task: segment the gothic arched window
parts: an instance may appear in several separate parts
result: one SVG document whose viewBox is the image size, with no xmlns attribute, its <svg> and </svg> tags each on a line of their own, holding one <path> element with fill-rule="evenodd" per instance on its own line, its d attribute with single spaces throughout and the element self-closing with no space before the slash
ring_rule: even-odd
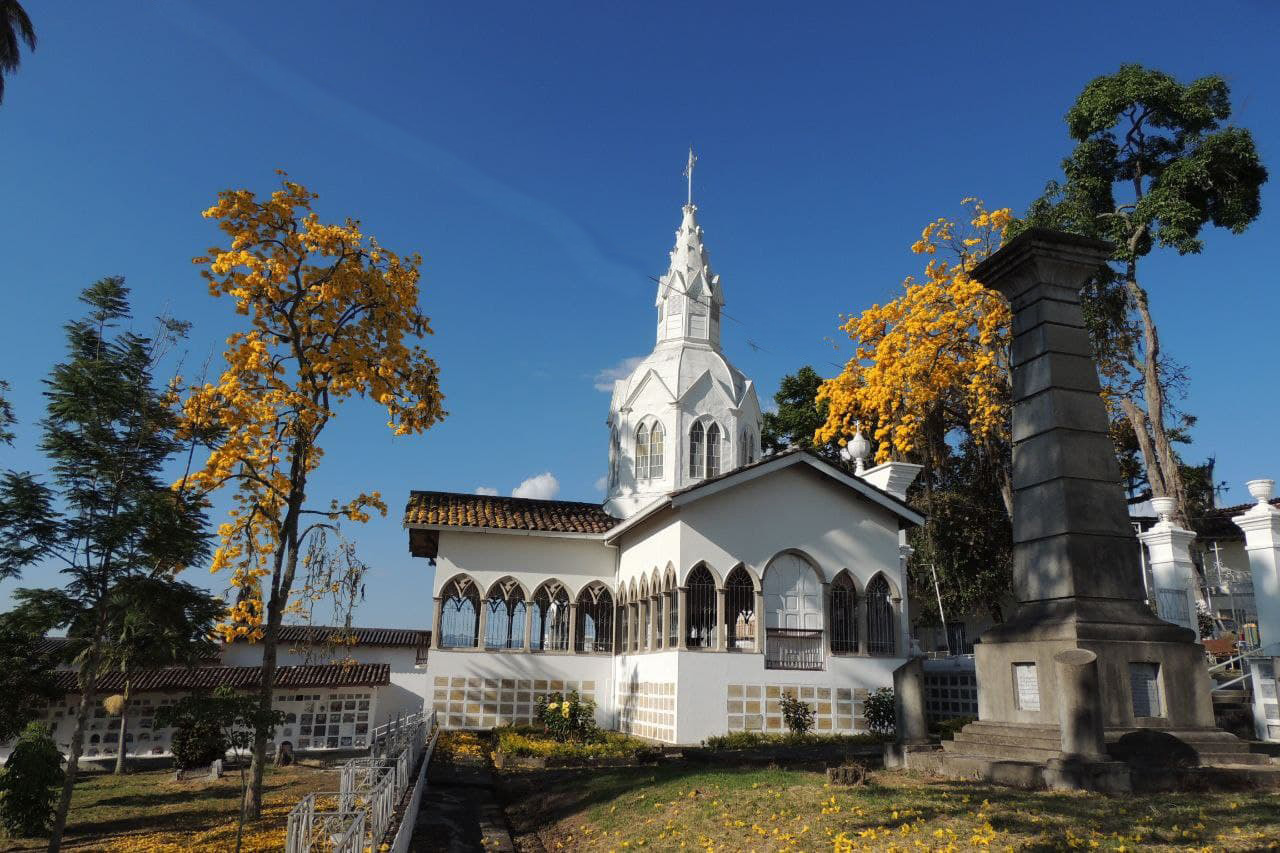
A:
<svg viewBox="0 0 1280 853">
<path fill-rule="evenodd" d="M 690 432 L 689 471 L 689 476 L 693 478 L 700 478 L 704 476 L 705 456 L 704 430 L 701 422 L 695 422 Z"/>
<path fill-rule="evenodd" d="M 856 653 L 858 649 L 857 594 L 853 581 L 847 572 L 841 572 L 831 584 L 831 649 L 833 653 Z"/>
<path fill-rule="evenodd" d="M 473 648 L 477 646 L 480 603 L 478 590 L 470 578 L 464 576 L 451 580 L 441 592 L 441 605 L 440 648 Z"/>
<path fill-rule="evenodd" d="M 688 628 L 687 647 L 692 648 L 714 648 L 716 644 L 715 636 L 716 628 L 716 591 L 715 582 L 709 570 L 704 565 L 699 565 L 690 574 L 687 580 L 688 617 Z"/>
<path fill-rule="evenodd" d="M 531 649 L 543 651 L 564 651 L 568 649 L 569 620 L 569 600 L 567 592 L 558 582 L 549 581 L 540 588 L 535 596 L 532 616 Z"/>
<path fill-rule="evenodd" d="M 756 646 L 757 615 L 755 605 L 756 599 L 754 583 L 744 567 L 738 566 L 729 575 L 726 581 L 726 598 L 725 615 L 728 634 L 727 648 L 731 650 L 735 649 L 754 650 Z"/>
<path fill-rule="evenodd" d="M 584 589 L 578 596 L 577 605 L 575 651 L 589 653 L 608 653 L 612 651 L 614 602 L 608 589 L 599 584 L 592 584 Z"/>
<path fill-rule="evenodd" d="M 664 476 L 664 431 L 660 423 L 655 422 L 652 426 L 649 435 L 648 452 L 649 478 L 660 478 Z"/>
<path fill-rule="evenodd" d="M 877 575 L 866 587 L 868 630 L 868 653 L 891 655 L 896 651 L 894 612 L 889 584 L 883 575 Z"/>
<path fill-rule="evenodd" d="M 706 431 L 706 477 L 713 477 L 718 476 L 720 472 L 721 449 L 720 442 L 721 435 L 719 426 L 713 422 Z"/>
<path fill-rule="evenodd" d="M 636 432 L 635 445 L 635 472 L 637 480 L 646 479 L 650 476 L 649 428 L 642 424 Z"/>
<path fill-rule="evenodd" d="M 514 579 L 507 578 L 493 585 L 485 602 L 487 610 L 484 642 L 487 649 L 523 649 L 524 627 L 526 616 L 525 596 L 520 586 Z"/>
</svg>

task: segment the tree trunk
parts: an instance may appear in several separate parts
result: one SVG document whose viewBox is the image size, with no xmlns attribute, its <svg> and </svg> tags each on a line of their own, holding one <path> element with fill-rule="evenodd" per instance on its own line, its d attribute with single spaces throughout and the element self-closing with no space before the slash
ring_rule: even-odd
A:
<svg viewBox="0 0 1280 853">
<path fill-rule="evenodd" d="M 122 695 L 123 703 L 120 714 L 120 730 L 118 734 L 118 744 L 116 764 L 113 774 L 120 775 L 126 771 L 126 737 L 128 717 L 128 705 L 131 689 L 130 679 L 126 677 Z"/>
<path fill-rule="evenodd" d="M 266 605 L 267 616 L 262 643 L 263 647 L 262 672 L 258 693 L 259 709 L 263 712 L 269 711 L 272 705 L 274 678 L 277 667 L 277 652 L 276 641 L 282 614 L 282 608 L 274 607 L 274 600 Z M 254 734 L 250 773 L 250 783 L 244 811 L 250 819 L 257 820 L 262 814 L 262 790 L 267 750 L 268 733 L 263 725 L 257 724 L 254 729 Z"/>
<path fill-rule="evenodd" d="M 100 657 L 99 643 L 95 640 L 81 669 L 81 698 L 76 717 L 76 723 L 73 735 L 62 789 L 52 825 L 48 849 L 49 853 L 59 853 L 78 771 L 78 763 L 81 753 L 86 723 L 95 700 L 98 664 Z"/>
</svg>

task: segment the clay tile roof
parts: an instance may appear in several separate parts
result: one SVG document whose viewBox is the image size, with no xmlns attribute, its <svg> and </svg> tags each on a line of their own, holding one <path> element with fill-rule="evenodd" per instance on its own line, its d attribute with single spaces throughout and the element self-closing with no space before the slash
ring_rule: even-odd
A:
<svg viewBox="0 0 1280 853">
<path fill-rule="evenodd" d="M 1231 519 L 1251 509 L 1256 503 L 1247 503 L 1229 507 L 1213 508 L 1199 517 L 1191 519 L 1191 526 L 1201 540 L 1243 540 L 1244 536 L 1243 532 Z M 1272 506 L 1280 507 L 1280 497 L 1271 501 Z"/>
<path fill-rule="evenodd" d="M 539 531 L 587 534 L 603 534 L 621 521 L 604 511 L 600 504 L 554 500 L 545 500 L 431 491 L 412 491 L 406 507 L 404 524 Z"/>
<path fill-rule="evenodd" d="M 261 682 L 261 667 L 235 667 L 206 666 L 194 668 L 174 667 L 145 670 L 132 676 L 130 692 L 211 689 L 222 686 L 244 689 L 256 688 Z M 298 688 L 380 686 L 390 684 L 390 664 L 379 664 L 282 666 L 276 670 L 275 688 Z M 97 690 L 104 692 L 120 691 L 125 683 L 120 672 L 106 673 L 98 679 Z M 78 688 L 75 671 L 57 671 L 55 677 L 58 687 L 67 692 L 76 692 Z"/>
<path fill-rule="evenodd" d="M 341 643 L 348 638 L 354 638 L 354 645 L 392 647 L 415 647 L 429 645 L 431 632 L 417 629 L 379 628 L 308 625 L 281 625 L 277 641 L 286 645 L 322 645 L 330 643 Z"/>
</svg>

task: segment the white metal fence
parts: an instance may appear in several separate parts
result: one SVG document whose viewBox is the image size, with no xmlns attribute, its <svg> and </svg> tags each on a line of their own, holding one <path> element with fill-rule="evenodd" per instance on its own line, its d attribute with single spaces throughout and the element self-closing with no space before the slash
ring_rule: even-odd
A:
<svg viewBox="0 0 1280 853">
<path fill-rule="evenodd" d="M 389 830 L 396 806 L 409 787 L 417 757 L 436 728 L 435 711 L 427 715 L 418 714 L 397 719 L 372 731 L 370 757 L 349 759 L 340 769 L 339 791 L 307 794 L 289 813 L 287 826 L 285 853 L 358 853 L 377 849 Z"/>
</svg>

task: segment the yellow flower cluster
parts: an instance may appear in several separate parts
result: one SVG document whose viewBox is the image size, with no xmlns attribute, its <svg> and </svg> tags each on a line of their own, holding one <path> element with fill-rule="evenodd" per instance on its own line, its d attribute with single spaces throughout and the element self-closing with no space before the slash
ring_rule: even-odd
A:
<svg viewBox="0 0 1280 853">
<path fill-rule="evenodd" d="M 859 425 L 869 426 L 877 443 L 877 462 L 902 457 L 919 449 L 928 429 L 937 427 L 939 419 L 954 419 L 980 443 L 1007 431 L 1009 396 L 1008 348 L 1010 337 L 1010 312 L 1004 299 L 970 277 L 969 271 L 1000 244 L 1012 213 L 1007 209 L 989 211 L 976 199 L 964 200 L 972 209 L 967 230 L 944 217 L 927 224 L 911 251 L 934 257 L 941 246 L 955 256 L 954 261 L 929 258 L 921 281 L 908 276 L 901 297 L 847 319 L 842 328 L 854 345 L 854 353 L 840 375 L 823 383 L 817 398 L 828 402 L 828 419 L 814 437 L 821 444 L 837 439 L 843 445 Z"/>
</svg>

